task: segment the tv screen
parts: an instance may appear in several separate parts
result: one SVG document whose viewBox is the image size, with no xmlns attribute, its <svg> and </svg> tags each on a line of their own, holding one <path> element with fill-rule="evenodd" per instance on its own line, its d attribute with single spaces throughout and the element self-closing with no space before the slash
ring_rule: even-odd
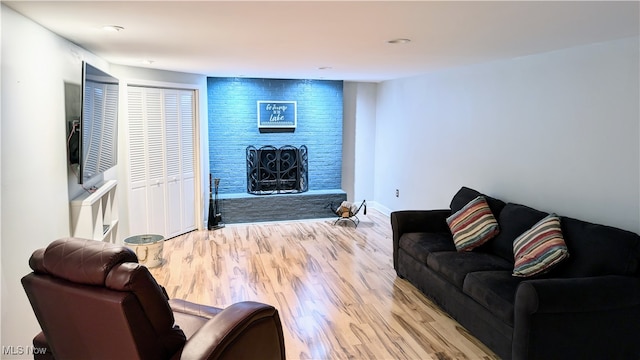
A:
<svg viewBox="0 0 640 360">
<path fill-rule="evenodd" d="M 82 94 L 78 152 L 79 168 L 78 182 L 82 184 L 116 165 L 117 161 L 117 130 L 118 114 L 119 80 L 83 61 L 82 82 Z"/>
</svg>

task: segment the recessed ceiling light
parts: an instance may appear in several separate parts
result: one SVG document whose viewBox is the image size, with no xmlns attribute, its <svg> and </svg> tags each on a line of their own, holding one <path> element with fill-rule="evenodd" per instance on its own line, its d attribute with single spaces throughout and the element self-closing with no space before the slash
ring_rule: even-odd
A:
<svg viewBox="0 0 640 360">
<path fill-rule="evenodd" d="M 407 38 L 396 38 L 398 39 L 394 39 L 387 41 L 387 42 L 391 44 L 405 44 L 411 42 L 411 40 Z"/>
<path fill-rule="evenodd" d="M 125 29 L 124 28 L 124 27 L 116 25 L 106 25 L 101 28 L 105 31 L 112 32 L 119 32 Z"/>
</svg>

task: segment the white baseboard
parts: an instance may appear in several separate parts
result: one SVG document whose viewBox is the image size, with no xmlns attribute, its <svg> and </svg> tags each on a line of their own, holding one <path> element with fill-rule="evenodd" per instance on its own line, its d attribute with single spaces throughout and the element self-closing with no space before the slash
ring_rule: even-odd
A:
<svg viewBox="0 0 640 360">
<path fill-rule="evenodd" d="M 376 201 L 369 201 L 368 200 L 367 205 L 373 208 L 387 216 L 390 216 L 390 214 L 392 211 L 392 210 L 384 206 Z"/>
</svg>

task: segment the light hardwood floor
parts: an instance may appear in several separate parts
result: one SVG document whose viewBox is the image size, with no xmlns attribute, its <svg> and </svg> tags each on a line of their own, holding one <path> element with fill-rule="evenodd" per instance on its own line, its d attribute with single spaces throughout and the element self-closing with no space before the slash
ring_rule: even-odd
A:
<svg viewBox="0 0 640 360">
<path fill-rule="evenodd" d="M 392 244 L 389 217 L 369 208 L 368 215 L 359 215 L 361 222 L 357 228 L 345 222 L 334 226 L 334 219 L 231 225 L 212 231 L 195 231 L 166 241 L 164 245 L 164 264 L 151 270 L 160 284 L 164 285 L 171 297 L 221 307 L 245 300 L 257 301 L 273 305 L 279 310 L 284 330 L 287 359 L 496 359 L 495 355 L 405 280 L 398 278 L 392 266 Z"/>
</svg>

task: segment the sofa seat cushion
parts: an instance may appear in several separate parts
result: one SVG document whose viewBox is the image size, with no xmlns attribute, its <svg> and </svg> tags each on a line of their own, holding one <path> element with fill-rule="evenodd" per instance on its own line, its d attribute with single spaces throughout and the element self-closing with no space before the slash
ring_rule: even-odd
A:
<svg viewBox="0 0 640 360">
<path fill-rule="evenodd" d="M 525 279 L 512 276 L 511 271 L 482 271 L 469 273 L 465 278 L 463 285 L 463 292 L 472 298 L 500 319 L 510 326 L 514 325 L 514 313 L 515 297 L 517 286 Z"/>
<path fill-rule="evenodd" d="M 506 260 L 492 254 L 479 252 L 436 252 L 430 254 L 427 260 L 427 266 L 447 280 L 459 289 L 462 289 L 465 277 L 468 273 L 480 271 L 500 270 L 513 271 L 513 265 Z"/>
<path fill-rule="evenodd" d="M 403 249 L 414 258 L 420 262 L 426 265 L 428 255 L 433 252 L 448 251 L 455 251 L 456 249 L 450 232 L 444 232 L 440 233 L 404 233 L 399 240 L 399 248 Z"/>
</svg>

